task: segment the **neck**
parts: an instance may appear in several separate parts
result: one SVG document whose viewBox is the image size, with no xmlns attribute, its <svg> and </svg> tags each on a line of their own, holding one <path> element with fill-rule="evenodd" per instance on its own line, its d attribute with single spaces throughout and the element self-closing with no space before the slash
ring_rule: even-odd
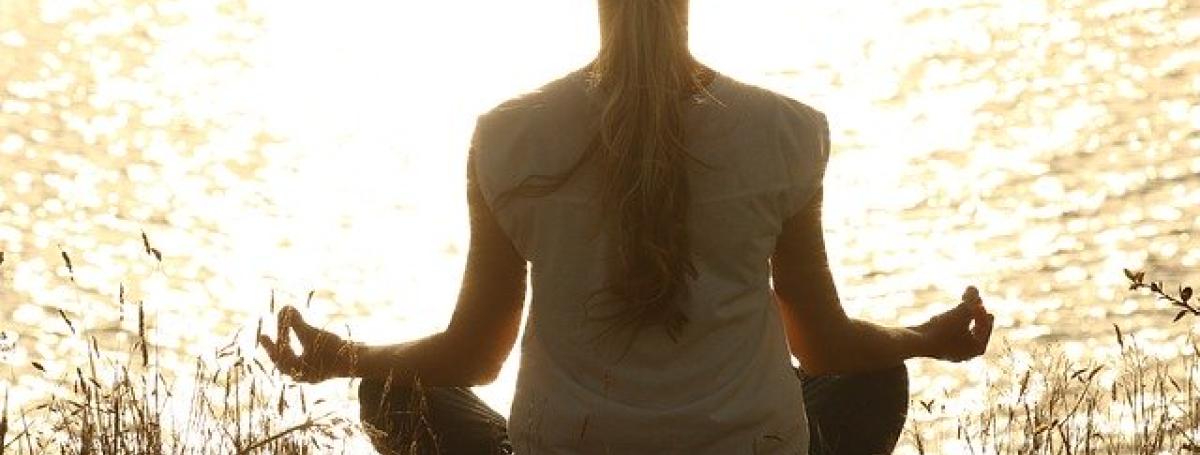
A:
<svg viewBox="0 0 1200 455">
<path fill-rule="evenodd" d="M 712 72 L 693 57 L 688 46 L 688 22 L 689 0 L 597 0 L 601 43 L 600 56 L 627 53 L 633 48 L 650 49 L 658 46 L 644 46 L 649 42 L 664 46 L 657 51 L 686 60 L 686 65 L 698 75 Z M 655 58 L 645 54 L 644 57 Z"/>
<path fill-rule="evenodd" d="M 689 22 L 689 14 L 690 0 L 598 0 L 598 14 L 602 47 L 608 42 L 609 34 L 612 29 L 613 15 L 618 13 L 623 9 L 623 5 L 617 4 L 623 2 L 652 2 L 657 1 L 664 2 L 668 2 L 677 14 L 677 23 L 682 24 L 684 37 L 687 37 Z M 686 38 L 684 41 L 686 47 Z"/>
</svg>

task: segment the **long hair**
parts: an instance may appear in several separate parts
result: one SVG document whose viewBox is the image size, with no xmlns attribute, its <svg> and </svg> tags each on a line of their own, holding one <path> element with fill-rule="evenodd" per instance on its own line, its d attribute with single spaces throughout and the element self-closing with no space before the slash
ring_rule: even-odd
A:
<svg viewBox="0 0 1200 455">
<path fill-rule="evenodd" d="M 616 326 L 633 325 L 634 330 L 661 324 L 673 339 L 679 335 L 688 319 L 680 306 L 687 297 L 688 281 L 695 275 L 686 223 L 690 201 L 688 178 L 685 165 L 689 158 L 684 137 L 684 117 L 686 104 L 695 89 L 701 89 L 689 50 L 684 0 L 600 0 L 603 47 L 591 69 L 595 86 L 602 99 L 602 111 L 594 147 L 600 174 L 600 198 L 612 247 L 607 291 L 620 307 L 611 316 Z"/>
<path fill-rule="evenodd" d="M 684 132 L 684 112 L 695 94 L 706 93 L 687 45 L 686 0 L 598 0 L 602 31 L 601 52 L 587 70 L 591 88 L 600 98 L 600 114 L 595 134 L 583 156 L 568 171 L 556 176 L 533 176 L 513 191 L 528 196 L 544 195 L 557 190 L 586 162 L 595 163 L 598 170 L 600 206 L 610 244 L 607 286 L 598 293 L 601 303 L 611 303 L 601 317 L 611 322 L 610 329 L 631 328 L 636 332 L 651 326 L 661 326 L 676 340 L 688 320 L 681 306 L 687 297 L 688 283 L 696 274 L 690 252 L 687 222 L 690 197 L 686 164 L 689 159 Z"/>
</svg>

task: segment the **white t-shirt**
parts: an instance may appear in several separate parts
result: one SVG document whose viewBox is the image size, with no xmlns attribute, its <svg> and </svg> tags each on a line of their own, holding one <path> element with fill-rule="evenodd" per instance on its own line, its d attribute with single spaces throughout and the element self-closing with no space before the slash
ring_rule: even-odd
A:
<svg viewBox="0 0 1200 455">
<path fill-rule="evenodd" d="M 692 199 L 687 225 L 697 278 L 690 282 L 689 299 L 683 305 L 688 321 L 676 342 L 657 327 L 646 329 L 628 345 L 629 336 L 598 337 L 610 323 L 588 317 L 584 303 L 607 284 L 604 262 L 608 249 L 600 218 L 596 171 L 585 165 L 566 185 L 548 196 L 497 198 L 532 175 L 558 175 L 575 163 L 592 137 L 600 106 L 580 69 L 529 94 L 507 102 L 480 117 L 473 142 L 477 178 L 485 198 L 507 235 L 531 266 L 532 297 L 521 347 L 522 356 L 508 430 L 518 455 L 567 454 L 807 454 L 808 434 L 801 385 L 791 366 L 783 325 L 771 291 L 769 261 L 784 221 L 810 200 L 821 180 L 828 157 L 827 120 L 820 112 L 789 98 L 718 75 L 708 88 L 715 99 L 697 100 L 686 114 L 686 136 L 690 154 L 705 164 L 687 163 Z"/>
</svg>

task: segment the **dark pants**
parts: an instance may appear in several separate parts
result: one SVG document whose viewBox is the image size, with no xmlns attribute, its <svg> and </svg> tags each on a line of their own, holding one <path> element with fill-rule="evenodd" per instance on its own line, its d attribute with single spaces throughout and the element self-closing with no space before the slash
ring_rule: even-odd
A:
<svg viewBox="0 0 1200 455">
<path fill-rule="evenodd" d="M 512 454 L 512 449 L 507 437 L 505 420 L 467 388 L 453 387 L 424 388 L 422 395 L 408 385 L 397 386 L 373 380 L 363 380 L 359 389 L 362 422 L 372 427 L 372 441 L 381 454 L 420 455 L 432 454 L 453 455 L 477 455 Z M 858 455 L 891 453 L 904 425 L 908 404 L 908 379 L 906 369 L 902 366 L 862 374 L 809 377 L 801 374 L 811 440 L 810 455 Z"/>
</svg>

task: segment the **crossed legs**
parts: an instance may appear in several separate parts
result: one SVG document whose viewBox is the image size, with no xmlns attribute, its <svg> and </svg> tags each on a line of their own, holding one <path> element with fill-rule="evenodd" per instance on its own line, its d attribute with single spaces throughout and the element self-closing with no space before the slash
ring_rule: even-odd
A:
<svg viewBox="0 0 1200 455">
<path fill-rule="evenodd" d="M 500 455 L 513 453 L 507 436 L 505 419 L 486 405 L 468 387 L 425 387 L 423 395 L 407 385 L 399 387 L 374 380 L 364 380 L 359 389 L 362 422 L 374 428 L 372 442 L 382 455 L 417 453 L 421 455 Z M 811 377 L 797 372 L 803 385 L 810 435 L 810 455 L 870 455 L 891 453 L 904 426 L 908 404 L 908 377 L 906 368 L 902 365 L 890 369 L 849 375 L 830 375 Z"/>
</svg>

